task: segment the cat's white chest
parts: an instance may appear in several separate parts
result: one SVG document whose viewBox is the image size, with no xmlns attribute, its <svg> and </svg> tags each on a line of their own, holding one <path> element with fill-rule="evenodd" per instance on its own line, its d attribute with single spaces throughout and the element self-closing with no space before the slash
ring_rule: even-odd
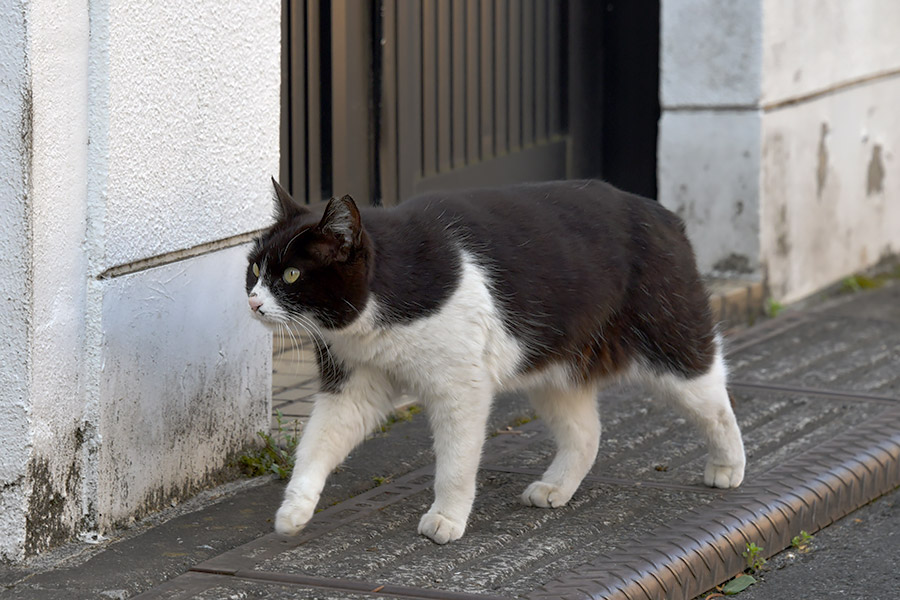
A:
<svg viewBox="0 0 900 600">
<path fill-rule="evenodd" d="M 326 338 L 335 355 L 350 368 L 373 368 L 384 372 L 400 386 L 420 391 L 441 393 L 458 378 L 490 379 L 496 390 L 514 375 L 523 357 L 522 347 L 505 330 L 491 295 L 487 278 L 482 268 L 464 256 L 459 285 L 445 303 L 431 315 L 401 324 L 383 325 L 377 324 L 378 298 L 372 298 L 357 320 L 343 330 L 327 332 Z"/>
</svg>

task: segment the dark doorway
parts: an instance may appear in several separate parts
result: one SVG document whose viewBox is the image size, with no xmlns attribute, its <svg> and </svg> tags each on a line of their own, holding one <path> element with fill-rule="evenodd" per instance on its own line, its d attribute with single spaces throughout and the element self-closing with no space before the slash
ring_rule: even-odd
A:
<svg viewBox="0 0 900 600">
<path fill-rule="evenodd" d="M 651 198 L 657 198 L 656 160 L 659 113 L 659 0 L 569 0 L 569 43 L 570 65 L 569 100 L 573 141 L 573 157 L 572 174 L 576 177 L 600 177 L 623 189 Z"/>
</svg>

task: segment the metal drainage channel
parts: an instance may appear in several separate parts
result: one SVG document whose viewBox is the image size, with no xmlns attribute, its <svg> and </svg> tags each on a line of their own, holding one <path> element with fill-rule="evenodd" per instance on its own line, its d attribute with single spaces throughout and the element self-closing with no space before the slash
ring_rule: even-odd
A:
<svg viewBox="0 0 900 600">
<path fill-rule="evenodd" d="M 731 388 L 884 404 L 888 410 L 785 462 L 704 505 L 688 511 L 643 537 L 552 579 L 524 597 L 531 599 L 558 600 L 604 598 L 614 600 L 653 600 L 659 598 L 693 598 L 741 572 L 746 564 L 741 553 L 748 542 L 755 542 L 773 554 L 790 545 L 790 539 L 802 530 L 814 532 L 900 485 L 900 399 L 869 394 L 753 382 L 732 381 Z M 195 566 L 189 571 L 136 598 L 189 598 L 231 581 L 277 584 L 371 597 L 461 600 L 500 600 L 503 596 L 454 592 L 437 589 L 380 584 L 375 582 L 260 571 L 254 566 L 337 528 L 370 515 L 432 486 L 433 463 L 320 512 L 301 535 L 291 538 L 269 534 Z M 490 439 L 486 454 L 491 459 L 482 470 L 526 474 L 540 474 L 535 470 L 503 466 L 499 458 L 547 438 L 539 421 L 519 427 L 520 435 L 504 435 Z M 755 327 L 730 345 L 730 354 L 734 354 L 808 322 L 806 314 Z M 698 488 L 662 482 L 633 481 L 609 477 L 588 476 L 587 481 L 698 492 Z"/>
</svg>

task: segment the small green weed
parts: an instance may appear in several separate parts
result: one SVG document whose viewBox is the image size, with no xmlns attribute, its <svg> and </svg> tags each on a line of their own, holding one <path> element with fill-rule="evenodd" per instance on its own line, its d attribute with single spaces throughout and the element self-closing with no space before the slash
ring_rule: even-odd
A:
<svg viewBox="0 0 900 600">
<path fill-rule="evenodd" d="M 373 476 L 372 479 L 375 482 L 376 486 L 380 486 L 390 482 L 391 478 L 390 477 L 378 476 Z"/>
<path fill-rule="evenodd" d="M 715 588 L 721 593 L 708 595 L 706 600 L 723 595 L 736 595 L 757 582 L 753 575 L 759 573 L 763 568 L 766 562 L 762 555 L 763 549 L 753 542 L 746 543 L 746 548 L 742 555 L 745 559 L 749 573 L 742 573 L 737 576 L 720 587 Z"/>
<path fill-rule="evenodd" d="M 792 538 L 791 543 L 792 547 L 801 552 L 807 552 L 814 536 L 803 530 L 801 530 L 800 534 Z"/>
<path fill-rule="evenodd" d="M 784 306 L 779 302 L 769 297 L 766 304 L 766 314 L 771 318 L 775 318 L 784 310 Z"/>
<path fill-rule="evenodd" d="M 419 414 L 422 410 L 420 406 L 416 405 L 412 405 L 406 408 L 399 409 L 393 413 L 381 427 L 380 429 L 382 433 L 387 433 L 392 427 L 398 423 L 411 421 L 415 415 Z"/>
<path fill-rule="evenodd" d="M 239 457 L 238 461 L 246 475 L 252 477 L 273 473 L 281 479 L 289 478 L 293 470 L 295 459 L 295 453 L 299 440 L 296 421 L 292 433 L 285 428 L 282 414 L 276 410 L 276 417 L 277 429 L 274 435 L 260 431 L 256 433 L 263 441 L 263 446 Z"/>
<path fill-rule="evenodd" d="M 758 546 L 753 542 L 746 543 L 746 550 L 742 554 L 746 561 L 749 570 L 753 573 L 757 573 L 762 569 L 766 562 L 765 558 L 761 555 L 764 549 Z"/>
<path fill-rule="evenodd" d="M 860 274 L 856 274 L 844 279 L 842 283 L 842 291 L 854 293 L 866 290 L 877 289 L 884 285 L 885 279 L 881 277 L 870 277 Z"/>
</svg>

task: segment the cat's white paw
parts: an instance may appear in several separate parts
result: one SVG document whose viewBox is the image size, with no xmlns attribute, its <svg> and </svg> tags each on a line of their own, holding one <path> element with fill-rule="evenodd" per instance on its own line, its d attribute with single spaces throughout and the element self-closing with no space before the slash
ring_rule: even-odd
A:
<svg viewBox="0 0 900 600">
<path fill-rule="evenodd" d="M 526 488 L 521 497 L 522 502 L 527 505 L 545 508 L 558 508 L 563 506 L 568 502 L 572 495 L 563 491 L 560 487 L 543 481 L 535 481 Z"/>
<path fill-rule="evenodd" d="M 423 515 L 418 526 L 418 533 L 429 538 L 438 544 L 442 544 L 459 539 L 463 534 L 465 530 L 466 524 L 455 521 L 440 513 L 430 511 Z"/>
<path fill-rule="evenodd" d="M 286 498 L 277 512 L 275 519 L 275 531 L 280 534 L 285 535 L 294 535 L 300 531 L 309 521 L 313 516 L 317 500 L 301 495 L 293 495 Z"/>
<path fill-rule="evenodd" d="M 744 461 L 730 465 L 717 463 L 710 459 L 706 465 L 704 475 L 704 482 L 708 487 L 725 488 L 733 488 L 739 486 L 743 479 L 744 475 Z"/>
</svg>

